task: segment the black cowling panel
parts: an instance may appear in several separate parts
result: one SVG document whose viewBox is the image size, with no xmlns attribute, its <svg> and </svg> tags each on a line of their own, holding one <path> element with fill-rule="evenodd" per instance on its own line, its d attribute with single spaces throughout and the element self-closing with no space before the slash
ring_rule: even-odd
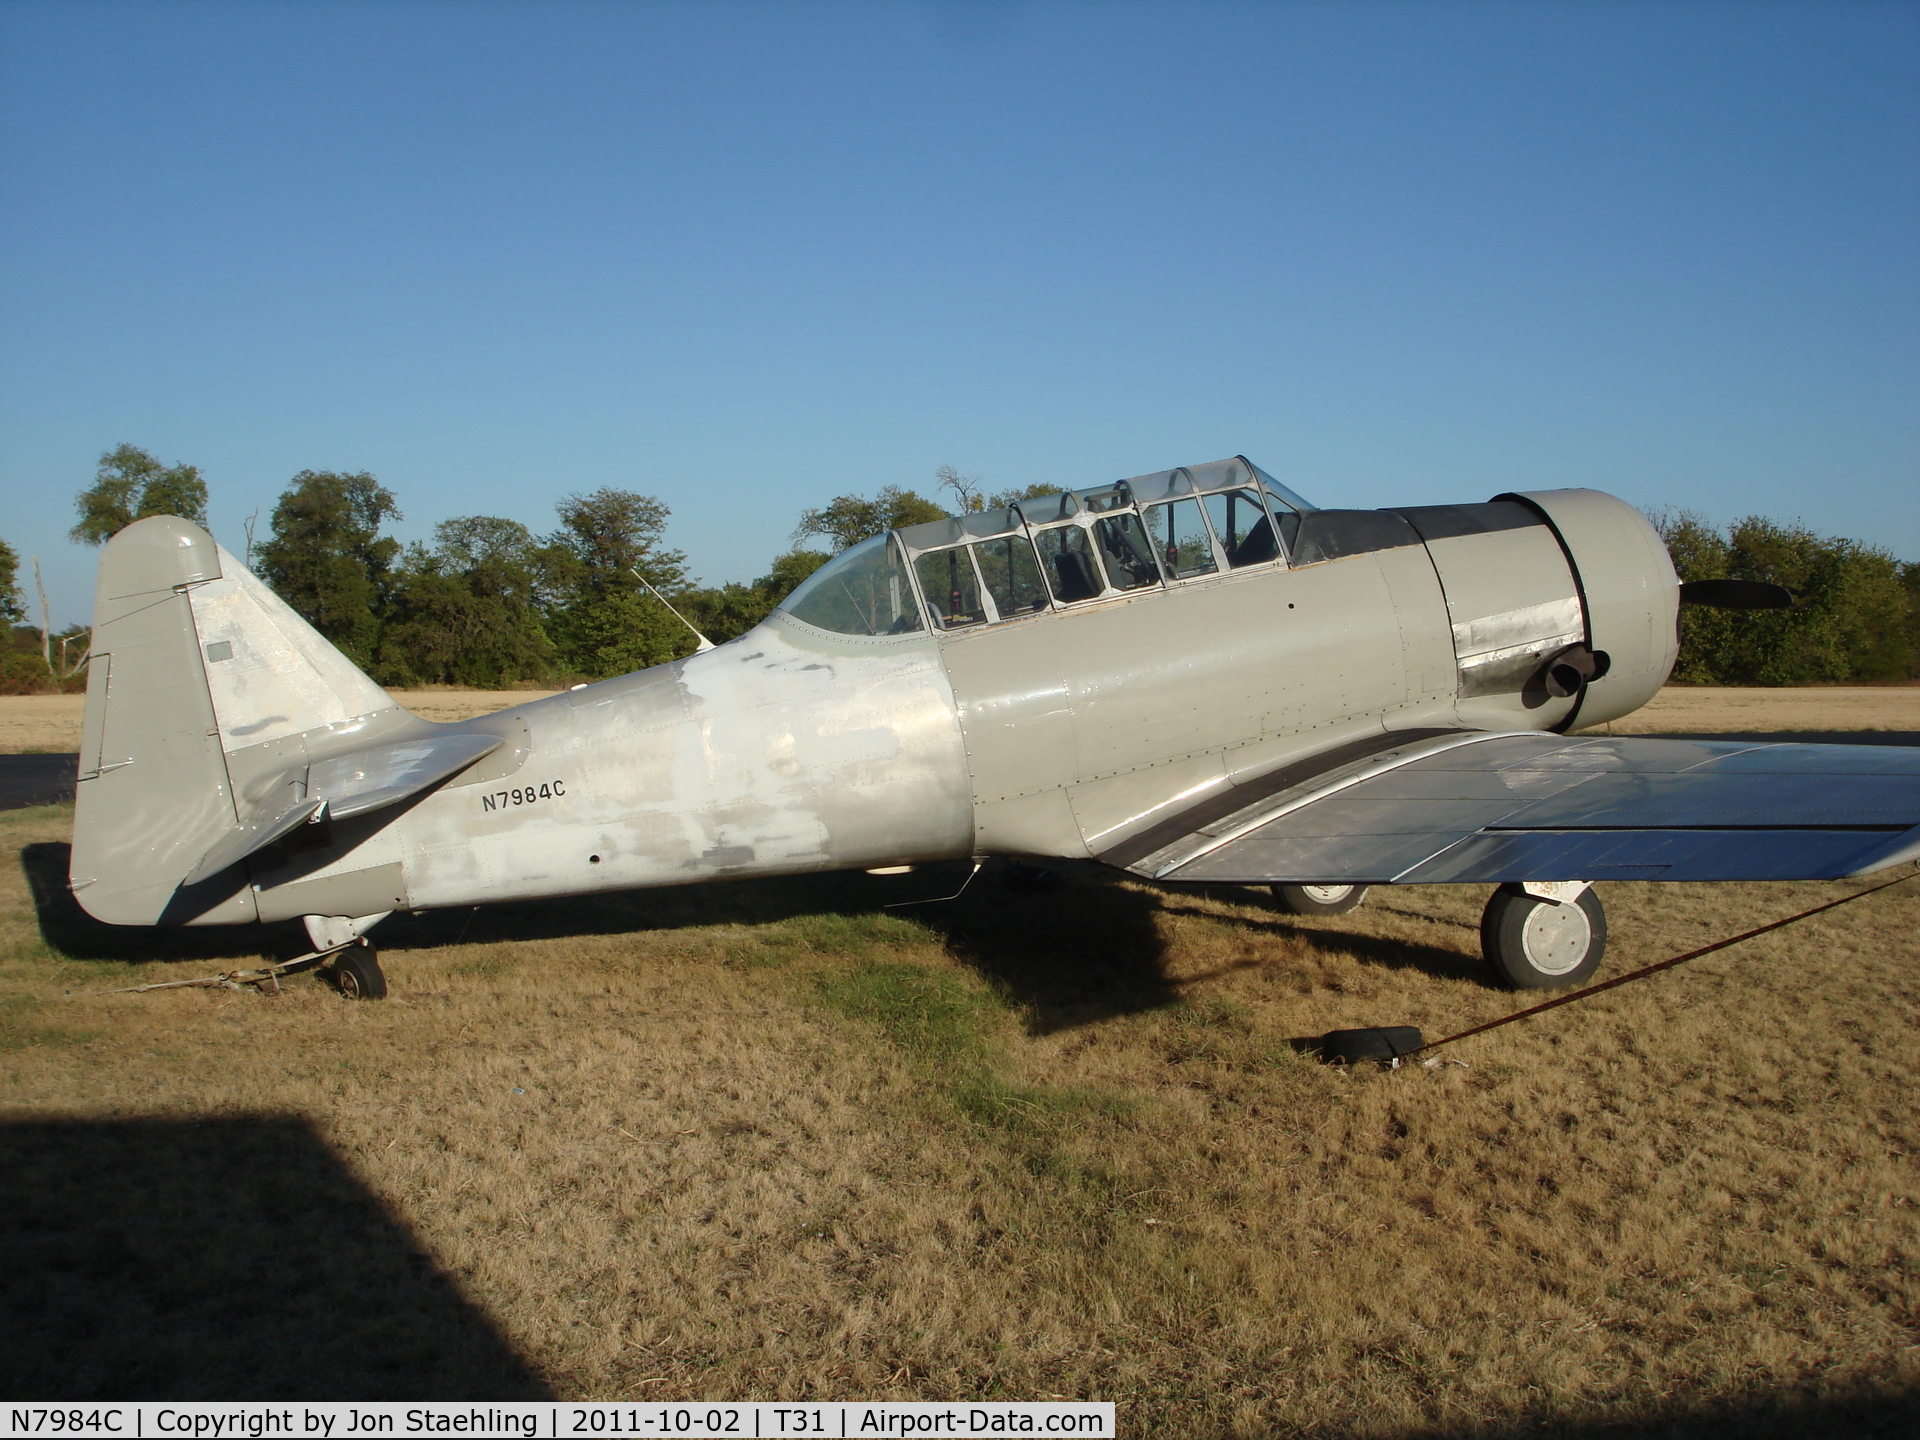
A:
<svg viewBox="0 0 1920 1440">
<path fill-rule="evenodd" d="M 1541 517 L 1531 508 L 1513 501 L 1497 501 L 1483 504 L 1459 504 L 1397 508 L 1395 512 L 1411 523 L 1422 539 L 1429 542 L 1447 538 L 1524 528 L 1542 524 Z"/>
<path fill-rule="evenodd" d="M 1396 512 L 1380 510 L 1318 510 L 1304 513 L 1292 548 L 1291 563 L 1296 567 L 1365 553 L 1420 544 L 1422 540 L 1411 524 Z"/>
</svg>

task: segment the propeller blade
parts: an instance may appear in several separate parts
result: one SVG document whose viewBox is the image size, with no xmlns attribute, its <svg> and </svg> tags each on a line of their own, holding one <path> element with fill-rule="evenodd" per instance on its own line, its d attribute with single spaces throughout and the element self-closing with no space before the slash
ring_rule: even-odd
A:
<svg viewBox="0 0 1920 1440">
<path fill-rule="evenodd" d="M 1713 579 L 1681 583 L 1680 600 L 1682 604 L 1693 604 L 1733 610 L 1782 609 L 1791 606 L 1793 594 L 1784 587 L 1764 582 L 1735 579 Z"/>
</svg>

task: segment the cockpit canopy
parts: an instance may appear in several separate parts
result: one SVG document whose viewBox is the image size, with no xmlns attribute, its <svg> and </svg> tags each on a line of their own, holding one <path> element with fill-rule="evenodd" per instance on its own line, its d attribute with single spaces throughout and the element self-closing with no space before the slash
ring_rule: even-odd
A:
<svg viewBox="0 0 1920 1440">
<path fill-rule="evenodd" d="M 1254 566 L 1286 562 L 1303 514 L 1316 508 L 1242 457 L 1234 457 L 912 526 L 859 543 L 838 555 L 794 591 L 780 608 L 797 620 L 838 633 L 865 637 L 923 630 L 921 601 L 938 630 L 961 629 Z"/>
</svg>

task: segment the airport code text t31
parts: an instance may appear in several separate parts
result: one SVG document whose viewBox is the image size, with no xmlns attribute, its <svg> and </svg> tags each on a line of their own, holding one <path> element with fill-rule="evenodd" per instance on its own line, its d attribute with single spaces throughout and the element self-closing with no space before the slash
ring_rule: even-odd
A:
<svg viewBox="0 0 1920 1440">
<path fill-rule="evenodd" d="M 4 1436 L 106 1437 L 110 1440 L 262 1440 L 268 1437 L 302 1437 L 306 1440 L 355 1440 L 375 1436 L 549 1437 L 736 1437 L 740 1440 L 783 1437 L 1039 1436 L 1114 1437 L 1116 1407 L 1110 1402 L 1048 1401 L 1044 1402 L 650 1403 L 176 1402 L 103 1404 L 17 1403 L 6 1406 Z"/>
</svg>

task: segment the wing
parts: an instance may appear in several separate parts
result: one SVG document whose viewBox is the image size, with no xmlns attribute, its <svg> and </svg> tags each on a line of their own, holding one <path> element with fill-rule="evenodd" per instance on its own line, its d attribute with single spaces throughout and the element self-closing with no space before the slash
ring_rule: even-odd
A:
<svg viewBox="0 0 1920 1440">
<path fill-rule="evenodd" d="M 1710 742 L 1634 737 L 1573 738 L 1534 732 L 1421 732 L 1362 742 L 1220 796 L 1098 856 L 1102 860 L 1154 880 L 1238 883 L 1415 883 L 1581 879 L 1696 880 L 1814 879 L 1859 875 L 1920 856 L 1920 747 Z"/>
</svg>

